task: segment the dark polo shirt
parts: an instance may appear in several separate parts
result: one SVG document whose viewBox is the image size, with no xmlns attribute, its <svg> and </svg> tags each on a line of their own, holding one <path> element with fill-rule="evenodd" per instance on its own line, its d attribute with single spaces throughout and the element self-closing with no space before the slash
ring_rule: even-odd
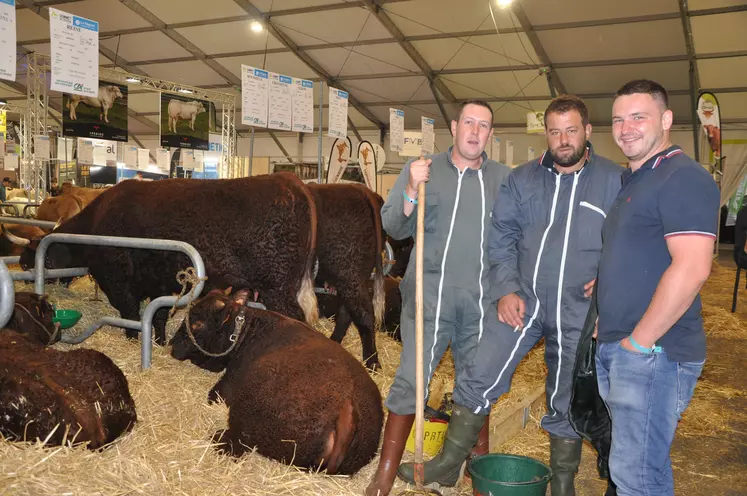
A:
<svg viewBox="0 0 747 496">
<path fill-rule="evenodd" d="M 599 308 L 598 341 L 604 343 L 618 341 L 630 335 L 650 304 L 661 277 L 672 261 L 666 242 L 667 237 L 687 235 L 716 236 L 720 201 L 720 193 L 714 180 L 704 168 L 682 152 L 679 147 L 673 146 L 650 159 L 635 172 L 629 169 L 623 173 L 622 187 L 605 221 L 603 229 L 603 245 L 598 278 L 598 304 Z M 657 343 L 672 361 L 690 362 L 704 360 L 706 350 L 700 299 L 698 295 L 687 311 Z"/>
</svg>

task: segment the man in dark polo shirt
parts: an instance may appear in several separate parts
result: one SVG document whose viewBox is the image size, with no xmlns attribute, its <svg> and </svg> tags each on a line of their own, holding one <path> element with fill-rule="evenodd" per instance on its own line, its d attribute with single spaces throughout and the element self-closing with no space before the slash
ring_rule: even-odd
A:
<svg viewBox="0 0 747 496">
<path fill-rule="evenodd" d="M 710 274 L 718 221 L 719 193 L 717 186 L 706 170 L 670 142 L 670 130 L 673 120 L 665 88 L 653 81 L 637 80 L 626 84 L 617 92 L 613 105 L 613 138 L 629 160 L 630 169 L 624 173 L 622 188 L 605 221 L 603 232 L 603 246 L 598 278 L 598 347 L 596 362 L 600 394 L 607 405 L 612 419 L 612 444 L 609 462 L 611 475 L 620 496 L 674 495 L 674 487 L 669 453 L 679 418 L 689 403 L 704 363 L 706 350 L 699 291 Z"/>
</svg>

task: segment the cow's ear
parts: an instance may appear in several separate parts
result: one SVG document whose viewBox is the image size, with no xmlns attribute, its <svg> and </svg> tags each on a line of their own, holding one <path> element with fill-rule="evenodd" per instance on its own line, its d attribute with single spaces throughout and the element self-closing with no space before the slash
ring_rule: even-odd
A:
<svg viewBox="0 0 747 496">
<path fill-rule="evenodd" d="M 229 287 L 225 289 L 224 294 L 226 296 L 230 296 L 230 295 L 232 291 L 232 286 L 229 286 Z"/>
<path fill-rule="evenodd" d="M 224 308 L 226 304 L 226 302 L 222 299 L 216 299 L 213 304 L 216 309 L 220 310 Z"/>
<path fill-rule="evenodd" d="M 245 305 L 248 300 L 252 290 L 246 289 L 242 289 L 237 291 L 233 298 L 234 302 L 240 305 Z"/>
</svg>

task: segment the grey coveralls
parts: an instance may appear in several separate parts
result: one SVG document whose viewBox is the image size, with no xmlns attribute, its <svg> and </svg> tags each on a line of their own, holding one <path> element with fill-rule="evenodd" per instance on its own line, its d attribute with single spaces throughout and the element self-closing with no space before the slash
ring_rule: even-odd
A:
<svg viewBox="0 0 747 496">
<path fill-rule="evenodd" d="M 594 153 L 589 144 L 587 161 L 583 169 L 564 176 L 555 170 L 552 157 L 547 151 L 539 158 L 514 169 L 502 187 L 494 208 L 489 238 L 491 305 L 485 319 L 485 330 L 477 352 L 467 367 L 462 381 L 457 382 L 453 398 L 456 403 L 468 407 L 476 413 L 488 413 L 490 405 L 510 389 L 511 380 L 517 365 L 541 338 L 545 338 L 545 359 L 548 369 L 546 384 L 547 413 L 542 420 L 542 427 L 555 437 L 578 438 L 568 419 L 573 369 L 578 341 L 591 301 L 584 296 L 584 285 L 595 278 L 601 253 L 603 221 L 621 186 L 622 167 Z M 510 293 L 516 293 L 525 301 L 526 309 L 523 328 L 515 329 L 497 320 L 497 300 Z"/>
<path fill-rule="evenodd" d="M 450 149 L 446 152 L 427 157 L 432 160 L 429 180 L 426 186 L 423 256 L 424 334 L 424 370 L 426 398 L 431 377 L 450 341 L 456 370 L 456 382 L 460 380 L 463 368 L 473 353 L 483 330 L 483 319 L 490 314 L 487 243 L 491 209 L 500 187 L 510 170 L 507 166 L 489 160 L 484 152 L 482 166 L 477 170 L 466 168 L 462 173 L 452 162 Z M 403 415 L 415 413 L 416 396 L 415 311 L 416 250 L 413 248 L 406 273 L 400 285 L 402 297 L 401 330 L 403 347 L 398 368 L 386 402 L 387 408 L 392 412 Z M 416 235 L 417 214 L 415 209 L 408 217 L 403 214 L 405 200 L 403 194 L 409 179 L 410 161 L 403 168 L 382 209 L 382 224 L 387 233 L 394 239 L 403 239 Z"/>
</svg>

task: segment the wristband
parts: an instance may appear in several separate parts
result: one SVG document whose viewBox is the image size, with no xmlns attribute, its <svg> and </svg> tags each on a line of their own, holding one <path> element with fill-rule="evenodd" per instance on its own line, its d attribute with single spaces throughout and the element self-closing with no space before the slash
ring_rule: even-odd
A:
<svg viewBox="0 0 747 496">
<path fill-rule="evenodd" d="M 407 195 L 406 190 L 403 190 L 403 197 L 406 198 L 404 199 L 410 203 L 415 204 L 419 203 L 417 199 L 412 199 Z"/>
<path fill-rule="evenodd" d="M 629 337 L 629 340 L 632 346 L 638 351 L 642 353 L 648 354 L 653 353 L 660 353 L 663 349 L 659 346 L 654 345 L 650 349 L 644 347 L 635 341 L 631 334 Z"/>
</svg>

